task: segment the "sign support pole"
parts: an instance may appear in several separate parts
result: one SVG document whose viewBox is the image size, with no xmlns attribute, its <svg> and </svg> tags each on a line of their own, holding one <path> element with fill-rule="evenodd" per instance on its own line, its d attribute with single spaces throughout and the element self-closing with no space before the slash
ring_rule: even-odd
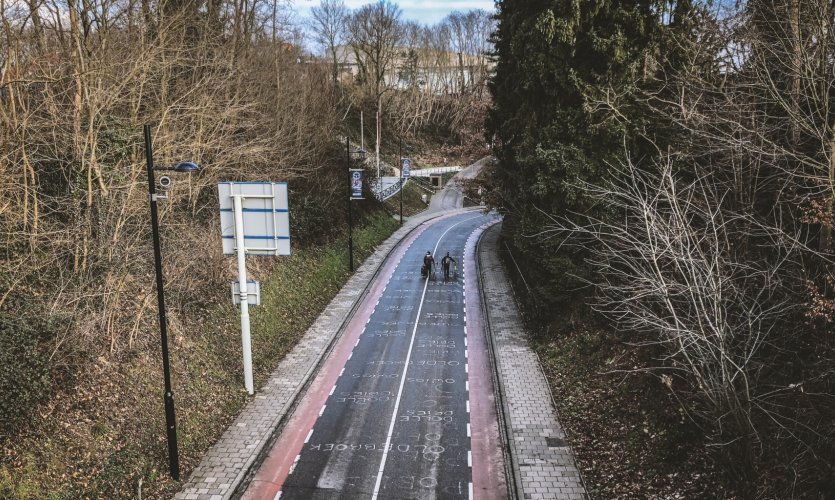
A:
<svg viewBox="0 0 835 500">
<path fill-rule="evenodd" d="M 236 239 L 241 311 L 241 329 L 245 387 L 249 395 L 253 395 L 254 391 L 252 363 L 250 321 L 248 301 L 247 276 L 245 259 L 246 253 L 245 246 L 243 216 L 242 200 L 240 195 L 233 195 L 235 219 L 235 235 Z"/>
</svg>

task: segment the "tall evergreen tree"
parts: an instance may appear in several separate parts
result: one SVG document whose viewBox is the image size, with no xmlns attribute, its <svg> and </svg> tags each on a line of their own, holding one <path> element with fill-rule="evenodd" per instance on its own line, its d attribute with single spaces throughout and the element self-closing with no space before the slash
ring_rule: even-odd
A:
<svg viewBox="0 0 835 500">
<path fill-rule="evenodd" d="M 647 75 L 646 56 L 656 42 L 659 24 L 659 5 L 668 3 L 651 0 L 606 0 L 583 2 L 567 0 L 506 0 L 498 4 L 498 28 L 494 38 L 497 62 L 496 75 L 490 86 L 495 104 L 488 121 L 488 134 L 496 143 L 496 152 L 499 162 L 494 181 L 501 189 L 502 202 L 506 211 L 506 230 L 517 246 L 539 268 L 538 275 L 544 280 L 539 298 L 548 303 L 565 298 L 556 292 L 574 290 L 579 284 L 568 276 L 582 275 L 582 255 L 556 251 L 562 242 L 557 239 L 543 240 L 528 237 L 539 232 L 548 215 L 559 215 L 597 210 L 576 186 L 583 181 L 599 179 L 606 174 L 608 164 L 622 155 L 624 140 L 628 135 L 622 125 L 604 119 L 598 111 L 586 105 L 585 95 L 609 89 L 628 90 Z"/>
</svg>

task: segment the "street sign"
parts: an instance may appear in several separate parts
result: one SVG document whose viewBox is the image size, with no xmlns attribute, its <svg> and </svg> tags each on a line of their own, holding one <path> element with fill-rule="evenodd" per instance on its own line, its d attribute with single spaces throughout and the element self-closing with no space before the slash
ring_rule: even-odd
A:
<svg viewBox="0 0 835 500">
<path fill-rule="evenodd" d="M 234 198 L 240 197 L 242 208 L 244 244 L 246 255 L 288 256 L 291 252 L 290 244 L 288 189 L 286 183 L 259 182 L 223 182 L 218 184 L 223 248 L 224 255 L 234 255 L 237 249 Z"/>
<path fill-rule="evenodd" d="M 349 169 L 350 174 L 351 188 L 351 199 L 363 199 L 362 194 L 363 173 L 363 169 Z"/>
<path fill-rule="evenodd" d="M 249 310 L 250 301 L 257 305 L 260 301 L 260 283 L 247 280 L 245 255 L 269 255 L 273 256 L 290 255 L 290 242 L 288 188 L 286 183 L 258 182 L 220 182 L 218 186 L 223 251 L 225 255 L 237 255 L 238 281 L 232 284 L 233 301 L 237 295 L 237 302 L 241 307 L 241 332 L 245 387 L 250 396 L 254 393 Z"/>
<path fill-rule="evenodd" d="M 401 158 L 401 167 L 402 177 L 405 179 L 409 177 L 410 175 L 410 159 L 408 158 Z"/>
<path fill-rule="evenodd" d="M 247 283 L 247 302 L 249 306 L 261 305 L 260 282 L 258 281 L 253 281 L 249 280 Z M 240 282 L 231 282 L 230 286 L 232 293 L 233 304 L 237 306 L 241 304 L 240 291 Z"/>
</svg>

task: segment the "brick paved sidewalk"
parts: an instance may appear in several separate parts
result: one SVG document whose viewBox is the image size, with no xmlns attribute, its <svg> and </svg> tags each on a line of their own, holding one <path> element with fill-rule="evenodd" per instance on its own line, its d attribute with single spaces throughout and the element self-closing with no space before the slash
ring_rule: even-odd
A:
<svg viewBox="0 0 835 500">
<path fill-rule="evenodd" d="M 580 474 L 576 467 L 572 451 L 558 420 L 549 386 L 540 366 L 538 356 L 528 346 L 521 318 L 499 256 L 500 252 L 498 238 L 500 223 L 484 232 L 478 250 L 482 297 L 492 340 L 495 369 L 497 373 L 499 393 L 497 399 L 501 405 L 507 439 L 510 443 L 510 463 L 517 497 L 527 499 L 582 499 L 587 498 Z"/>
</svg>

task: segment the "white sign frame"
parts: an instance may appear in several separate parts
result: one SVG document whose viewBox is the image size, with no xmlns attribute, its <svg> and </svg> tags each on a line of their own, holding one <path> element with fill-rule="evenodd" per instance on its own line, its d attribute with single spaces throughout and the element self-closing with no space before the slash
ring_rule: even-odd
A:
<svg viewBox="0 0 835 500">
<path fill-rule="evenodd" d="M 289 256 L 291 252 L 290 238 L 288 189 L 286 183 L 266 182 L 220 182 L 218 188 L 220 205 L 222 242 L 224 255 L 235 255 L 237 250 L 237 239 L 235 219 L 234 198 L 240 196 L 242 207 L 244 242 L 246 255 L 277 256 Z"/>
</svg>

